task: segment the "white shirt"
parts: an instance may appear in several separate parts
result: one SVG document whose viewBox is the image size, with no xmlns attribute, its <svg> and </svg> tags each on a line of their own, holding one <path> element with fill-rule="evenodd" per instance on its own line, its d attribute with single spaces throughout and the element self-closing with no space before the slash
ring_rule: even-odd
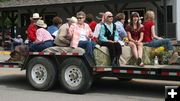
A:
<svg viewBox="0 0 180 101">
<path fill-rule="evenodd" d="M 97 38 L 99 37 L 100 31 L 102 24 L 100 23 L 98 23 L 95 28 L 93 35 Z"/>
<path fill-rule="evenodd" d="M 83 41 L 87 41 L 89 39 L 87 37 L 86 30 L 82 28 L 80 28 L 80 39 L 78 40 Z"/>
<path fill-rule="evenodd" d="M 56 37 L 59 31 L 58 29 L 57 31 L 56 31 L 53 33 L 51 34 Z"/>
<path fill-rule="evenodd" d="M 21 43 L 23 43 L 23 39 L 21 38 L 14 38 L 14 40 L 13 38 L 14 42 Z"/>
</svg>

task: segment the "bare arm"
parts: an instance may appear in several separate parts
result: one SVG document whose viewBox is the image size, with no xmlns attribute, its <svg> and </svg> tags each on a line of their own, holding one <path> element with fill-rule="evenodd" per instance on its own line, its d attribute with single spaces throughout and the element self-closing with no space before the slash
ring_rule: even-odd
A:
<svg viewBox="0 0 180 101">
<path fill-rule="evenodd" d="M 155 32 L 155 26 L 154 25 L 151 27 L 152 37 L 153 38 L 159 39 L 157 40 L 164 39 L 162 38 L 157 36 Z"/>
<path fill-rule="evenodd" d="M 144 33 L 142 32 L 140 33 L 140 37 L 138 41 L 138 42 L 142 42 L 144 35 Z"/>
</svg>

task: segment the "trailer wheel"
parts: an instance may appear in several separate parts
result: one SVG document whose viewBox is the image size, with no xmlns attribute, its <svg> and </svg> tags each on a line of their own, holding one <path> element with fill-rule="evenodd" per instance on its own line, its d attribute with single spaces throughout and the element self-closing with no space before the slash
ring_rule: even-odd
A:
<svg viewBox="0 0 180 101">
<path fill-rule="evenodd" d="M 92 77 L 88 69 L 88 68 L 83 61 L 79 58 L 69 58 L 64 61 L 63 62 L 61 65 L 59 77 L 59 80 L 61 84 L 62 85 L 66 92 L 71 93 L 76 93 L 81 94 L 79 93 L 84 93 L 91 87 L 92 81 Z"/>
<path fill-rule="evenodd" d="M 49 59 L 42 57 L 35 57 L 29 61 L 27 71 L 26 69 L 26 74 L 29 82 L 35 89 L 39 90 L 43 90 L 43 91 L 51 89 L 54 85 L 56 80 L 56 74 L 57 76 L 56 70 L 53 64 Z"/>
</svg>

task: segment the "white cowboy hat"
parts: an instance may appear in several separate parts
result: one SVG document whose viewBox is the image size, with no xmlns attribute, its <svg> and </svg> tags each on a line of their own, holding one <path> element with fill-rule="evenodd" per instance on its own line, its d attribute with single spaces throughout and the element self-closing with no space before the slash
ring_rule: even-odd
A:
<svg viewBox="0 0 180 101">
<path fill-rule="evenodd" d="M 39 16 L 39 13 L 33 13 L 33 16 L 29 18 L 32 19 L 39 19 L 43 18 Z"/>
<path fill-rule="evenodd" d="M 73 16 L 71 18 L 67 18 L 67 20 L 73 23 L 77 23 L 77 18 Z"/>
<path fill-rule="evenodd" d="M 40 27 L 44 28 L 48 27 L 47 26 L 46 22 L 45 24 L 43 20 L 38 20 L 36 23 L 36 25 Z"/>
</svg>

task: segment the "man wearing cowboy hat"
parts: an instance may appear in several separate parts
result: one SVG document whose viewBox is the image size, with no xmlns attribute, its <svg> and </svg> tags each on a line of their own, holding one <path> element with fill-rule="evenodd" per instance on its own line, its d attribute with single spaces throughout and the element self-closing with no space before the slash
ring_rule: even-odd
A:
<svg viewBox="0 0 180 101">
<path fill-rule="evenodd" d="M 30 41 L 30 42 L 34 42 L 36 39 L 36 34 L 35 34 L 37 29 L 36 25 L 35 25 L 37 21 L 38 20 L 42 18 L 42 17 L 39 16 L 39 13 L 33 13 L 33 15 L 31 18 L 30 16 L 31 24 L 28 26 L 27 33 L 28 31 L 27 36 Z"/>
</svg>

